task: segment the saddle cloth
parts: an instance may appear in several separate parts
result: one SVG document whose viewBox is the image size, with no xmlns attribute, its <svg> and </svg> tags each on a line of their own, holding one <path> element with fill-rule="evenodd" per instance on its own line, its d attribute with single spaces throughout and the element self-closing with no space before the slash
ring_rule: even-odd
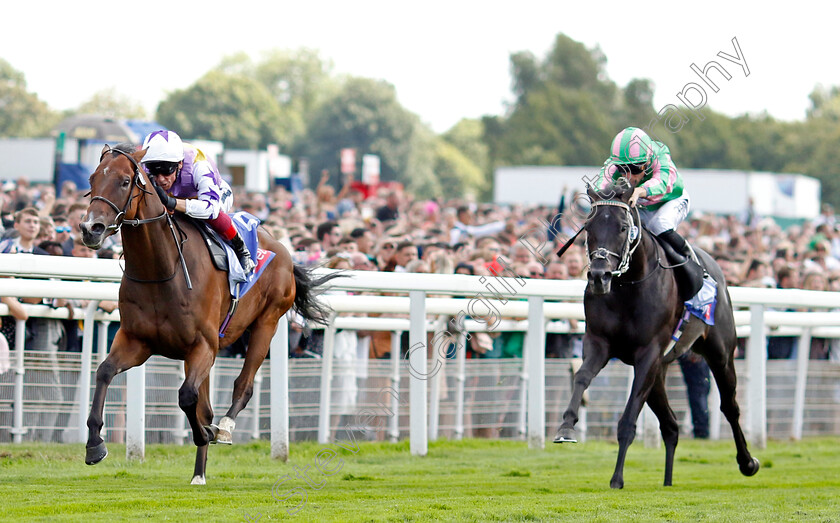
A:
<svg viewBox="0 0 840 523">
<path fill-rule="evenodd" d="M 714 316 L 717 299 L 717 284 L 709 275 L 703 279 L 703 284 L 699 292 L 692 298 L 684 302 L 686 309 L 693 315 L 699 318 L 705 323 L 709 325 L 714 325 Z"/>
<path fill-rule="evenodd" d="M 247 212 L 238 212 L 231 215 L 232 222 L 241 236 L 252 255 L 256 265 L 251 274 L 245 275 L 236 255 L 231 246 L 219 236 L 219 234 L 203 222 L 199 223 L 199 230 L 210 236 L 215 244 L 205 241 L 215 266 L 220 270 L 227 270 L 231 296 L 242 298 L 259 278 L 268 264 L 276 256 L 274 252 L 258 248 L 258 238 L 257 231 L 260 223 L 259 219 Z M 224 248 L 227 267 L 220 264 L 225 263 L 220 255 L 219 248 Z"/>
</svg>

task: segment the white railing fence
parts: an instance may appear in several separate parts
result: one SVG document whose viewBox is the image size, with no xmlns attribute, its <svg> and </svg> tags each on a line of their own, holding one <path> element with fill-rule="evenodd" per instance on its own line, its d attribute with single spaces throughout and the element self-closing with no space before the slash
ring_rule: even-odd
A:
<svg viewBox="0 0 840 523">
<path fill-rule="evenodd" d="M 545 332 L 566 329 L 565 319 L 583 320 L 581 300 L 584 282 L 474 277 L 457 275 L 351 272 L 348 278 L 333 281 L 330 286 L 333 291 L 376 292 L 401 295 L 392 296 L 324 295 L 325 299 L 337 313 L 380 313 L 409 316 L 405 318 L 377 318 L 337 317 L 325 334 L 324 359 L 319 362 L 320 375 L 317 431 L 319 442 L 329 440 L 334 424 L 330 422 L 332 371 L 335 367 L 331 353 L 336 328 L 408 332 L 410 350 L 406 361 L 400 361 L 396 349 L 389 369 L 391 413 L 387 432 L 391 439 L 399 438 L 400 428 L 399 405 L 408 403 L 411 454 L 426 455 L 429 439 L 437 437 L 443 415 L 440 403 L 442 379 L 433 379 L 447 361 L 434 353 L 430 363 L 425 346 L 429 332 L 444 332 L 426 316 L 447 315 L 485 320 L 466 322 L 464 331 L 513 330 L 525 331 L 526 339 L 518 377 L 520 386 L 516 401 L 520 408 L 517 427 L 532 448 L 543 448 L 546 434 L 546 383 Z M 766 338 L 768 329 L 779 327 L 773 334 L 800 336 L 800 347 L 807 347 L 811 336 L 840 337 L 840 312 L 783 312 L 766 310 L 771 307 L 786 309 L 840 309 L 839 293 L 792 290 L 733 288 L 729 290 L 736 308 L 749 308 L 735 312 L 740 335 L 749 336 L 745 363 L 738 367 L 743 410 L 742 423 L 750 441 L 760 448 L 766 444 L 768 417 Z M 76 399 L 78 438 L 86 439 L 85 423 L 90 397 L 94 326 L 97 321 L 118 321 L 118 312 L 106 317 L 95 311 L 98 300 L 117 300 L 121 271 L 117 261 L 24 255 L 0 255 L 0 274 L 14 278 L 0 278 L 0 296 L 86 299 L 94 302 L 83 311 L 77 311 L 77 317 L 84 316 L 85 327 Z M 273 339 L 271 353 L 278 365 L 271 365 L 269 391 L 272 456 L 287 460 L 289 444 L 289 404 L 288 331 L 284 323 Z M 802 436 L 810 371 L 806 349 L 795 362 L 791 437 Z M 21 342 L 14 349 L 15 370 L 13 436 L 19 442 L 25 428 L 22 417 L 24 357 Z M 143 434 L 144 415 L 137 413 L 146 397 L 140 368 L 126 393 L 126 402 L 133 407 L 130 433 Z M 464 394 L 467 369 L 463 356 L 456 355 L 455 389 L 460 397 L 455 402 L 454 438 L 464 436 Z M 126 451 L 135 457 L 143 457 L 142 437 L 137 437 Z M 408 402 L 397 387 L 408 373 Z M 835 372 L 831 363 L 817 366 L 819 372 Z M 99 337 L 98 355 L 105 355 L 104 336 Z M 66 311 L 44 311 L 56 318 Z M 255 413 L 266 407 L 258 398 Z M 712 419 L 713 427 L 720 426 L 719 415 Z M 622 405 L 627 396 L 620 393 L 616 398 Z M 434 422 L 429 423 L 428 412 L 436 413 Z"/>
</svg>

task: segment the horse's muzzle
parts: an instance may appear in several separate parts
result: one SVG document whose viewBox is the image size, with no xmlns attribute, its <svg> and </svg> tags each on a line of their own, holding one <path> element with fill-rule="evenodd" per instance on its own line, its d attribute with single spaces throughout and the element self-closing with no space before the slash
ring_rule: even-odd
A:
<svg viewBox="0 0 840 523">
<path fill-rule="evenodd" d="M 587 274 L 589 286 L 593 294 L 599 295 L 609 293 L 612 276 L 612 272 L 608 270 L 595 268 L 590 270 Z"/>
<path fill-rule="evenodd" d="M 104 241 L 104 234 L 107 229 L 106 225 L 100 222 L 80 222 L 79 227 L 81 234 L 83 243 L 88 247 L 92 249 L 99 249 Z"/>
</svg>

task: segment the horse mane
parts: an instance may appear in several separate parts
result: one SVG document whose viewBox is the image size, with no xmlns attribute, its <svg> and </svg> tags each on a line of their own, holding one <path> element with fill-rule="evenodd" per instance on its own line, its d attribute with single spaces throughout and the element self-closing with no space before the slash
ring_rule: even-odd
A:
<svg viewBox="0 0 840 523">
<path fill-rule="evenodd" d="M 112 152 L 118 150 L 127 153 L 131 155 L 136 152 L 138 148 L 137 144 L 132 143 L 128 142 L 123 142 L 117 144 L 111 148 L 111 152 L 114 156 L 118 153 Z"/>
<path fill-rule="evenodd" d="M 624 177 L 620 177 L 619 179 L 614 181 L 602 190 L 597 190 L 593 191 L 599 200 L 625 200 L 625 196 L 629 196 L 634 188 L 628 179 Z"/>
</svg>

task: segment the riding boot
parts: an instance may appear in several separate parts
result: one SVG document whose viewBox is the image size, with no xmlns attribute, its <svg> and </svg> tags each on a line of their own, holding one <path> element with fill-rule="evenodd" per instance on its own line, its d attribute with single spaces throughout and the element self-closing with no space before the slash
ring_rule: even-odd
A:
<svg viewBox="0 0 840 523">
<path fill-rule="evenodd" d="M 674 271 L 674 275 L 677 281 L 680 298 L 685 301 L 694 297 L 703 286 L 704 269 L 695 260 L 693 252 L 684 239 L 672 229 L 657 235 L 660 239 L 664 240 L 666 255 Z"/>
<path fill-rule="evenodd" d="M 245 274 L 249 274 L 254 269 L 256 265 L 253 260 L 250 252 L 239 232 L 229 242 L 236 253 Z"/>
</svg>

